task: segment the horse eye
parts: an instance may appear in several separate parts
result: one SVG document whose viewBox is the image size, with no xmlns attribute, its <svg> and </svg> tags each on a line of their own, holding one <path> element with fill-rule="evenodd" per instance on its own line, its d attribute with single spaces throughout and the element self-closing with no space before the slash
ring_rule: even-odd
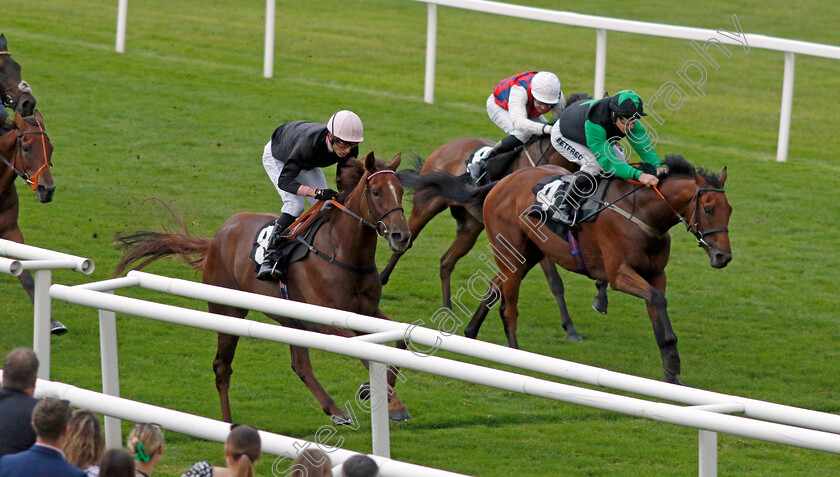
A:
<svg viewBox="0 0 840 477">
<path fill-rule="evenodd" d="M 374 189 L 372 192 L 375 197 L 378 197 L 380 194 L 379 190 Z"/>
<path fill-rule="evenodd" d="M 25 144 L 22 148 L 24 153 L 30 153 L 31 149 L 30 146 L 26 145 Z"/>
<path fill-rule="evenodd" d="M 711 215 L 713 212 L 713 208 L 708 206 L 704 207 L 704 212 L 709 215 Z"/>
</svg>

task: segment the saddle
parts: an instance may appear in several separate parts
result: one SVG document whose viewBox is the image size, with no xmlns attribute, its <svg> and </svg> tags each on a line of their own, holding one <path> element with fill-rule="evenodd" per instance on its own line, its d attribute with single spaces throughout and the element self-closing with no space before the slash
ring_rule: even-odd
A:
<svg viewBox="0 0 840 477">
<path fill-rule="evenodd" d="M 266 257 L 276 262 L 276 269 L 282 283 L 286 281 L 288 269 L 290 265 L 307 257 L 312 248 L 311 246 L 318 231 L 324 222 L 324 217 L 318 214 L 315 218 L 292 236 L 288 236 L 289 230 L 285 231 L 278 239 L 277 247 L 272 252 L 267 249 L 268 242 L 273 232 L 274 220 L 267 223 L 259 230 L 256 236 L 250 257 L 258 266 Z"/>
<path fill-rule="evenodd" d="M 535 196 L 535 201 L 525 215 L 541 218 L 545 217 L 545 224 L 553 232 L 568 242 L 570 227 L 554 218 L 555 210 L 559 205 L 560 201 L 565 195 L 565 191 L 575 180 L 573 175 L 546 176 L 531 189 Z M 602 209 L 604 195 L 612 179 L 600 180 L 595 192 L 586 198 L 578 208 L 577 215 L 580 219 L 576 223 L 594 221 Z"/>
<path fill-rule="evenodd" d="M 486 160 L 484 167 L 488 183 L 499 180 L 511 173 L 510 167 L 519 154 L 529 146 L 535 142 L 540 140 L 542 136 L 532 136 L 527 142 L 509 151 L 498 154 Z M 484 161 L 492 146 L 482 146 L 469 156 L 465 163 L 469 172 L 471 165 Z"/>
</svg>

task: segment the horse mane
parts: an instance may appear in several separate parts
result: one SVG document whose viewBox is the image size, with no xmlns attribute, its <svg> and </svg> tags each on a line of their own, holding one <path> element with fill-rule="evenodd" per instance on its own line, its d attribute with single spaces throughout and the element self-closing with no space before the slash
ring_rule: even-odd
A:
<svg viewBox="0 0 840 477">
<path fill-rule="evenodd" d="M 567 99 L 566 103 L 566 107 L 577 102 L 582 101 L 593 99 L 588 93 L 583 92 L 579 93 L 574 93 L 570 95 Z"/>
<path fill-rule="evenodd" d="M 665 157 L 665 164 L 669 167 L 669 176 L 678 176 L 693 177 L 698 174 L 713 187 L 718 188 L 722 188 L 719 175 L 710 171 L 703 167 L 696 167 L 687 161 L 682 155 L 676 154 L 670 154 Z"/>
</svg>

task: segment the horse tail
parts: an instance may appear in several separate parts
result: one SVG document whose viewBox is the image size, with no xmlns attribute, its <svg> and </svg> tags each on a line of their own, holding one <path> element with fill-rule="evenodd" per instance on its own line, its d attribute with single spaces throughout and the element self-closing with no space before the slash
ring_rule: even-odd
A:
<svg viewBox="0 0 840 477">
<path fill-rule="evenodd" d="M 478 187 L 474 185 L 471 179 L 467 175 L 455 176 L 441 171 L 430 171 L 421 174 L 419 170 L 409 169 L 397 173 L 402 184 L 406 187 L 413 190 L 415 197 L 424 200 L 433 197 L 443 197 L 457 205 L 466 207 L 475 218 L 483 222 L 483 202 L 497 181 Z"/>
<path fill-rule="evenodd" d="M 163 257 L 177 255 L 193 268 L 201 271 L 212 243 L 212 239 L 194 236 L 186 232 L 182 234 L 173 234 L 149 231 L 138 231 L 124 235 L 116 235 L 117 247 L 124 250 L 124 255 L 115 267 L 114 277 L 119 275 L 129 267 L 138 270 Z M 130 266 L 139 260 L 143 260 L 137 266 Z"/>
</svg>

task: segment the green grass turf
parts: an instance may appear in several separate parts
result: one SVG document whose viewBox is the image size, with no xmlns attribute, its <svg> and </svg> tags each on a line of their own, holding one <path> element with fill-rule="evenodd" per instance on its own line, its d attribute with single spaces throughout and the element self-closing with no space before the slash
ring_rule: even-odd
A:
<svg viewBox="0 0 840 477">
<path fill-rule="evenodd" d="M 500 138 L 502 133 L 485 117 L 484 98 L 501 78 L 528 69 L 556 71 L 567 93 L 592 90 L 596 34 L 589 30 L 439 7 L 435 104 L 423 103 L 426 4 L 404 0 L 278 1 L 275 77 L 262 79 L 263 2 L 156 0 L 130 2 L 126 54 L 113 52 L 117 1 L 52 0 L 5 11 L 0 27 L 34 91 L 54 144 L 55 201 L 43 206 L 21 183 L 21 225 L 28 243 L 92 258 L 97 266 L 92 277 L 56 270 L 53 281 L 70 285 L 109 278 L 120 253 L 111 246 L 114 233 L 173 225 L 157 198 L 177 209 L 195 235 L 211 236 L 222 221 L 237 211 L 279 211 L 280 202 L 260 165 L 262 149 L 274 126 L 295 119 L 325 121 L 336 109 L 351 108 L 365 120 L 363 151 L 388 159 L 400 150 L 425 156 L 445 141 L 464 136 Z M 657 149 L 660 154 L 677 153 L 716 172 L 728 165 L 727 195 L 734 208 L 730 226 L 734 260 L 725 270 L 710 269 L 707 257 L 681 228 L 674 228 L 668 292 L 671 320 L 680 340 L 684 382 L 691 386 L 835 413 L 839 411 L 837 270 L 838 264 L 836 128 L 840 66 L 836 61 L 797 55 L 789 163 L 775 163 L 783 60 L 782 53 L 731 48 L 732 57 L 717 56 L 721 68 L 709 72 L 704 99 L 693 95 L 676 111 L 664 111 Z M 697 471 L 697 430 L 477 386 L 406 370 L 408 381 L 397 389 L 415 419 L 391 426 L 393 458 L 476 475 L 695 475 Z M 589 308 L 594 289 L 590 281 L 564 272 L 569 309 L 585 342 L 565 343 L 555 306 L 539 271 L 523 282 L 519 342 L 525 350 L 660 380 L 661 364 L 643 304 L 636 298 L 612 292 L 608 316 L 597 315 Z M 220 416 L 211 367 L 216 342 L 213 334 L 121 315 L 118 319 L 122 396 L 215 418 Z M 714 29 L 731 29 L 733 13 L 747 32 L 839 45 L 838 3 L 818 0 L 805 6 L 778 1 L 617 3 L 534 0 L 515 3 L 584 13 Z M 287 346 L 243 338 L 238 349 L 231 392 L 235 420 L 275 432 L 310 439 L 328 420 L 290 368 Z M 443 213 L 431 223 L 399 265 L 385 291 L 381 309 L 398 321 L 429 317 L 441 304 L 437 262 L 454 235 L 454 219 Z M 606 90 L 634 89 L 647 99 L 696 53 L 686 41 L 609 32 Z M 722 475 L 831 475 L 840 472 L 838 456 L 729 436 L 719 436 L 719 469 Z M 101 389 L 96 311 L 54 301 L 54 315 L 70 326 L 70 335 L 52 340 L 52 378 L 94 390 Z M 3 327 L 0 333 L 0 352 L 31 343 L 32 307 L 15 279 L 0 276 Z M 316 374 L 337 401 L 344 402 L 367 376 L 357 360 L 313 351 Z M 222 464 L 222 446 L 169 432 L 167 452 L 156 475 L 178 475 L 199 459 Z M 477 248 L 460 262 L 452 280 L 456 291 L 483 263 L 477 258 L 487 239 L 481 238 Z M 370 453 L 369 423 L 363 422 L 359 431 L 342 430 L 344 448 Z M 198 278 L 186 265 L 162 260 L 146 270 L 189 280 Z M 123 294 L 202 310 L 204 303 L 130 289 Z M 493 311 L 479 338 L 504 344 L 502 327 Z M 271 456 L 258 465 L 259 475 L 271 475 Z M 390 254 L 381 243 L 377 262 L 383 266 Z"/>
</svg>

